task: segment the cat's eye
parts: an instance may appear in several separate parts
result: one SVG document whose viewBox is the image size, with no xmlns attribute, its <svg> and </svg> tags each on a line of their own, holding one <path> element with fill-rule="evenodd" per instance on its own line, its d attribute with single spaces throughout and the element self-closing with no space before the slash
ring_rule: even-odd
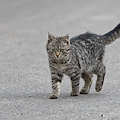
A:
<svg viewBox="0 0 120 120">
<path fill-rule="evenodd" d="M 63 52 L 64 50 L 65 49 L 60 49 L 60 52 Z"/>
<path fill-rule="evenodd" d="M 52 49 L 53 52 L 55 52 L 55 49 Z"/>
</svg>

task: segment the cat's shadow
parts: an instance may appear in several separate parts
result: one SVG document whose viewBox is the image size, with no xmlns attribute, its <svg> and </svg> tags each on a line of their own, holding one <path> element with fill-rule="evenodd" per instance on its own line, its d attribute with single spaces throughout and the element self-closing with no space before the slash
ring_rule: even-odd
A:
<svg viewBox="0 0 120 120">
<path fill-rule="evenodd" d="M 15 100 L 21 100 L 24 99 L 22 100 L 36 99 L 38 100 L 45 99 L 43 100 L 47 99 L 45 100 L 49 99 L 50 93 L 44 93 L 34 92 L 32 93 L 1 93 L 0 96 L 0 100 L 10 100 L 8 101 Z M 83 94 L 79 94 L 79 96 L 74 96 L 74 97 L 69 95 L 68 93 L 64 93 L 60 95 L 58 99 L 58 100 L 61 99 L 59 100 L 66 99 L 81 99 L 79 100 L 83 99 L 81 100 L 89 99 L 93 99 L 103 97 L 105 96 L 104 93 L 95 93 Z"/>
<path fill-rule="evenodd" d="M 58 98 L 61 99 L 81 99 L 79 100 L 83 99 L 81 100 L 90 99 L 94 99 L 101 98 L 105 96 L 107 96 L 103 93 L 99 93 L 93 92 L 95 93 L 84 94 L 80 94 L 77 96 L 71 96 L 68 94 L 63 94 Z"/>
</svg>

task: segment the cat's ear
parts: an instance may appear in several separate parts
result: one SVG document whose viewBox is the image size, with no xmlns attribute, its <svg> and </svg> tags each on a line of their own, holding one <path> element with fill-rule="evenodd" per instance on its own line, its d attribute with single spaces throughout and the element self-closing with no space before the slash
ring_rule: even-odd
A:
<svg viewBox="0 0 120 120">
<path fill-rule="evenodd" d="M 69 34 L 65 35 L 62 39 L 67 45 L 70 45 Z"/>
<path fill-rule="evenodd" d="M 48 32 L 48 44 L 54 40 L 55 40 L 55 37 L 51 34 Z"/>
</svg>

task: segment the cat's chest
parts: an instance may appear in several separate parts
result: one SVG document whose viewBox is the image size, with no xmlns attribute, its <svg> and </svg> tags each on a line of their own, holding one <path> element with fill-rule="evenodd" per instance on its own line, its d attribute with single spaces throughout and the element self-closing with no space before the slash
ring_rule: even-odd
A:
<svg viewBox="0 0 120 120">
<path fill-rule="evenodd" d="M 64 73 L 67 67 L 67 65 L 65 64 L 55 64 L 54 66 L 55 70 L 59 71 L 60 72 Z"/>
</svg>

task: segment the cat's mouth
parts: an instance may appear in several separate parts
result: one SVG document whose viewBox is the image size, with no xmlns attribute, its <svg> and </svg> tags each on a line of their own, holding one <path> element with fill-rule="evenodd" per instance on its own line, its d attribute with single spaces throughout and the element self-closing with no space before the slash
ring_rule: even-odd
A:
<svg viewBox="0 0 120 120">
<path fill-rule="evenodd" d="M 54 55 L 55 59 L 59 59 L 57 60 L 62 59 L 62 54 L 59 52 L 58 52 L 54 53 Z"/>
<path fill-rule="evenodd" d="M 60 52 L 55 52 L 55 55 L 58 59 L 60 56 Z"/>
<path fill-rule="evenodd" d="M 51 59 L 52 62 L 58 64 L 59 63 L 60 64 L 64 64 L 68 62 L 69 60 L 70 62 L 70 60 L 69 56 L 68 58 L 63 57 L 65 58 L 62 58 L 58 57 L 60 58 L 56 57 L 55 59 Z"/>
</svg>

